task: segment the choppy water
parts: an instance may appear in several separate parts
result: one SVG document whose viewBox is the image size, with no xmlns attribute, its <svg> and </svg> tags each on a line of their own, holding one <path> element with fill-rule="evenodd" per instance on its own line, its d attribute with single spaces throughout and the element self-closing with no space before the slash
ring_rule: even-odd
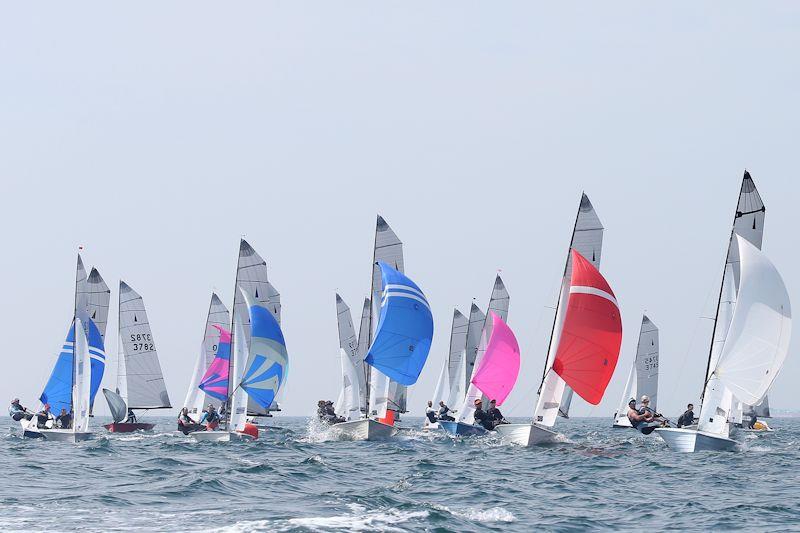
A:
<svg viewBox="0 0 800 533">
<path fill-rule="evenodd" d="M 172 433 L 173 419 L 161 419 L 153 434 L 108 435 L 101 428 L 93 441 L 76 445 L 23 439 L 9 418 L 0 421 L 5 450 L 0 456 L 0 530 L 55 530 L 114 531 L 137 529 L 160 531 L 486 531 L 529 531 L 534 527 L 550 530 L 671 528 L 704 530 L 726 528 L 800 530 L 799 419 L 773 419 L 777 431 L 769 435 L 738 437 L 744 442 L 740 452 L 679 454 L 669 451 L 657 437 L 644 437 L 631 430 L 613 430 L 608 419 L 576 419 L 558 422 L 567 439 L 562 444 L 528 449 L 503 445 L 493 438 L 458 440 L 414 430 L 386 442 L 332 442 L 307 419 L 282 417 L 271 420 L 282 428 L 267 430 L 258 441 L 247 443 L 196 443 Z M 419 420 L 410 419 L 402 423 L 416 427 Z"/>
</svg>

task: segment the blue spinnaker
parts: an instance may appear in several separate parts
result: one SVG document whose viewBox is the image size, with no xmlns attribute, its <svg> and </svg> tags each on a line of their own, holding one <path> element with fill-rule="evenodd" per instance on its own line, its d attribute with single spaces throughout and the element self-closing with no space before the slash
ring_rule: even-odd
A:
<svg viewBox="0 0 800 533">
<path fill-rule="evenodd" d="M 69 412 L 72 404 L 72 394 L 74 343 L 74 326 L 70 325 L 66 339 L 43 392 L 40 396 L 40 401 L 44 404 L 49 402 L 52 412 L 58 414 L 62 408 Z M 105 367 L 105 356 L 102 337 L 97 327 L 92 320 L 87 321 L 91 371 L 90 403 L 92 404 L 101 384 Z"/>
<path fill-rule="evenodd" d="M 378 262 L 382 276 L 383 288 L 380 315 L 375 337 L 366 357 L 365 361 L 394 381 L 402 385 L 411 385 L 416 382 L 429 354 L 433 335 L 433 317 L 428 303 L 423 293 L 413 281 L 384 262 Z"/>
<path fill-rule="evenodd" d="M 250 350 L 242 379 L 241 386 L 251 398 L 263 408 L 267 408 L 272 405 L 288 373 L 288 356 L 283 335 L 279 325 L 270 310 L 256 302 L 255 298 L 243 290 L 250 316 L 251 328 Z"/>
</svg>

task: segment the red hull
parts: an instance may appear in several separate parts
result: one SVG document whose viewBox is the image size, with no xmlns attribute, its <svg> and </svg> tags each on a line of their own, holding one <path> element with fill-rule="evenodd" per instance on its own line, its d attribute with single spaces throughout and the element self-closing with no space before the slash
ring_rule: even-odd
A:
<svg viewBox="0 0 800 533">
<path fill-rule="evenodd" d="M 110 432 L 121 433 L 126 433 L 138 431 L 148 431 L 154 428 L 155 424 L 151 423 L 113 423 L 102 426 Z"/>
</svg>

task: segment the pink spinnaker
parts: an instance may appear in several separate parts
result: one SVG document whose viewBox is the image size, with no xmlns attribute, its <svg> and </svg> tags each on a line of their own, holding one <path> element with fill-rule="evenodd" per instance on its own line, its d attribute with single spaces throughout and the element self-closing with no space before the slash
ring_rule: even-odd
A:
<svg viewBox="0 0 800 533">
<path fill-rule="evenodd" d="M 493 327 L 487 347 L 479 368 L 473 377 L 471 382 L 488 398 L 496 400 L 498 405 L 502 405 L 514 386 L 518 377 L 520 368 L 520 352 L 518 343 L 513 332 L 501 318 L 494 312 L 490 311 Z"/>
<path fill-rule="evenodd" d="M 229 373 L 231 349 L 231 335 L 229 331 L 217 325 L 213 325 L 220 333 L 220 337 L 216 356 L 208 368 L 199 385 L 199 388 L 214 398 L 224 401 L 228 398 Z"/>
</svg>

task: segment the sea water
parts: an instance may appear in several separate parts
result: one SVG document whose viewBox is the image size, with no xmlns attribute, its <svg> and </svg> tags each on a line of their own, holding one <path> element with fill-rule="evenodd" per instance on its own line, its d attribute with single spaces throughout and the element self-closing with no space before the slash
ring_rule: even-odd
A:
<svg viewBox="0 0 800 533">
<path fill-rule="evenodd" d="M 340 442 L 310 419 L 278 416 L 269 420 L 270 427 L 255 442 L 197 443 L 175 432 L 174 419 L 158 418 L 153 433 L 109 434 L 99 426 L 109 420 L 92 419 L 96 438 L 89 442 L 72 444 L 23 439 L 16 423 L 4 417 L 0 423 L 5 449 L 0 455 L 0 530 L 113 531 L 141 530 L 156 531 L 508 531 L 610 529 L 655 529 L 706 530 L 739 528 L 761 530 L 800 529 L 800 419 L 771 419 L 772 434 L 738 434 L 742 447 L 734 452 L 681 454 L 670 451 L 656 435 L 644 436 L 630 429 L 612 429 L 610 418 L 559 420 L 557 428 L 565 437 L 557 444 L 531 448 L 505 445 L 493 436 L 454 439 L 438 432 L 422 432 L 420 419 L 407 418 L 398 437 L 382 442 Z"/>
</svg>

